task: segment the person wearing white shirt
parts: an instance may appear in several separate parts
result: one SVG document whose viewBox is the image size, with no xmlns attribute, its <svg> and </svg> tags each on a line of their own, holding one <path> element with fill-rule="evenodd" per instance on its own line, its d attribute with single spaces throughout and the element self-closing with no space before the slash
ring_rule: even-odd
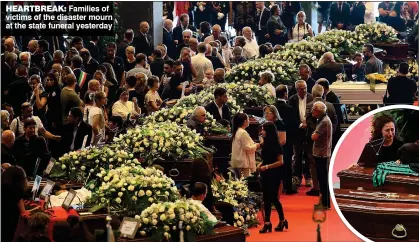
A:
<svg viewBox="0 0 419 242">
<path fill-rule="evenodd" d="M 208 218 L 208 220 L 214 223 L 218 223 L 218 219 L 209 211 L 207 207 L 204 206 L 202 202 L 203 202 L 206 197 L 207 193 L 207 189 L 208 189 L 206 184 L 201 182 L 197 182 L 190 188 L 191 196 L 191 202 L 198 206 L 201 211 L 205 213 L 205 214 Z"/>
<path fill-rule="evenodd" d="M 207 69 L 205 73 L 205 77 L 203 81 L 203 85 L 206 87 L 209 87 L 217 84 L 216 83 L 214 80 L 214 70 L 212 69 Z"/>
<path fill-rule="evenodd" d="M 253 35 L 252 29 L 249 27 L 244 27 L 242 31 L 246 43 L 243 47 L 244 54 L 247 59 L 248 59 L 259 56 L 259 46 L 256 40 Z"/>
<path fill-rule="evenodd" d="M 252 172 L 256 171 L 256 165 L 255 154 L 256 150 L 260 148 L 260 144 L 254 142 L 248 133 L 245 129 L 249 126 L 250 121 L 248 116 L 244 113 L 237 113 L 233 118 L 232 147 L 231 166 L 236 174 L 238 178 L 244 177 L 248 177 Z"/>
<path fill-rule="evenodd" d="M 202 83 L 203 79 L 204 79 L 205 73 L 208 69 L 212 69 L 213 71 L 213 66 L 211 61 L 207 58 L 206 58 L 205 54 L 207 51 L 207 47 L 205 43 L 200 43 L 198 46 L 198 51 L 199 53 L 191 58 L 192 67 L 195 69 L 197 75 L 194 81 L 196 84 Z"/>
<path fill-rule="evenodd" d="M 308 36 L 312 37 L 313 36 L 313 32 L 312 28 L 309 24 L 305 22 L 306 18 L 306 15 L 304 11 L 301 11 L 297 13 L 297 19 L 298 23 L 294 26 L 291 33 L 292 39 L 291 41 L 296 42 L 298 42 L 304 39 Z"/>
<path fill-rule="evenodd" d="M 272 97 L 276 98 L 276 92 L 275 88 L 272 84 L 272 80 L 273 81 L 275 77 L 273 73 L 269 71 L 264 71 L 266 72 L 262 72 L 260 75 L 259 85 L 261 86 L 265 86 L 267 89 L 269 93 Z"/>
<path fill-rule="evenodd" d="M 212 28 L 212 35 L 209 36 L 204 39 L 204 43 L 207 44 L 208 44 L 213 41 L 218 40 L 219 40 L 219 39 L 221 35 L 221 26 L 216 24 Z"/>
</svg>

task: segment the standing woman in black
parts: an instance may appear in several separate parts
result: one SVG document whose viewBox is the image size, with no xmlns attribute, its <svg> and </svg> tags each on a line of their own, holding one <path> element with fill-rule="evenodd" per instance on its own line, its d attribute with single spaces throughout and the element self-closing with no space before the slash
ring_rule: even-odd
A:
<svg viewBox="0 0 419 242">
<path fill-rule="evenodd" d="M 274 123 L 270 122 L 266 122 L 262 127 L 262 134 L 261 143 L 262 157 L 263 163 L 257 168 L 260 170 L 262 178 L 262 186 L 265 215 L 265 219 L 264 227 L 258 232 L 263 233 L 272 232 L 272 226 L 270 219 L 272 204 L 274 205 L 278 213 L 280 219 L 280 223 L 275 229 L 275 231 L 283 231 L 284 227 L 288 230 L 288 222 L 285 218 L 282 206 L 278 198 L 278 193 L 283 174 L 283 151 L 278 139 L 277 130 Z"/>
</svg>

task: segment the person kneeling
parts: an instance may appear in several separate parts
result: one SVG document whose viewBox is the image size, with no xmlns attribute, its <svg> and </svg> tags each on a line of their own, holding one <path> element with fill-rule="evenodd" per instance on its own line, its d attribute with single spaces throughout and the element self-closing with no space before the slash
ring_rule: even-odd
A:
<svg viewBox="0 0 419 242">
<path fill-rule="evenodd" d="M 191 190 L 191 194 L 192 196 L 191 198 L 197 206 L 201 208 L 201 209 L 207 216 L 209 220 L 209 221 L 217 223 L 218 221 L 216 217 L 202 204 L 202 202 L 205 198 L 207 194 L 207 185 L 203 183 L 199 182 L 195 183 Z"/>
</svg>

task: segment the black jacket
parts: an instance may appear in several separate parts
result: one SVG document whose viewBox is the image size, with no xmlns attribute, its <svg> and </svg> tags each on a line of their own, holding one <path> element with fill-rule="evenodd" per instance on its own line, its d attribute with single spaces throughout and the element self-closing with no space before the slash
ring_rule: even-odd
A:
<svg viewBox="0 0 419 242">
<path fill-rule="evenodd" d="M 88 63 L 83 63 L 84 67 L 84 71 L 90 75 L 91 76 L 93 76 L 97 69 L 97 68 L 99 65 L 98 61 L 93 58 L 91 58 Z"/>
<path fill-rule="evenodd" d="M 1 164 L 6 163 L 8 163 L 12 165 L 16 165 L 16 159 L 13 153 L 12 149 L 9 148 L 3 144 L 1 144 Z"/>
<path fill-rule="evenodd" d="M 126 59 L 125 50 L 129 45 L 130 47 L 130 45 L 126 40 L 122 40 L 118 45 L 117 50 L 116 56 L 117 56 L 123 59 Z"/>
<path fill-rule="evenodd" d="M 32 89 L 28 83 L 28 79 L 25 77 L 17 77 L 17 79 L 11 83 L 9 85 L 8 100 L 10 104 L 11 104 L 13 108 L 15 113 L 15 117 L 19 116 L 21 113 L 21 105 L 29 99 L 32 93 Z"/>
<path fill-rule="evenodd" d="M 329 62 L 319 67 L 314 75 L 313 79 L 317 80 L 321 78 L 326 78 L 329 82 L 331 84 L 337 80 L 337 79 L 336 75 L 340 73 L 344 73 L 344 69 L 342 64 L 340 64 L 332 62 Z"/>
<path fill-rule="evenodd" d="M 46 142 L 44 138 L 40 136 L 34 136 L 28 141 L 24 135 L 17 137 L 12 150 L 16 157 L 17 165 L 21 166 L 29 176 L 33 175 L 35 165 L 38 158 L 42 159 L 41 160 L 37 172 L 38 175 L 43 174 L 43 172 L 49 163 L 50 155 Z"/>
<path fill-rule="evenodd" d="M 84 46 L 89 50 L 91 57 L 99 62 L 101 61 L 100 59 L 102 54 L 100 53 L 99 48 L 98 46 L 91 42 L 88 43 Z"/>
<path fill-rule="evenodd" d="M 76 136 L 74 142 L 74 150 L 76 150 L 81 149 L 83 142 L 85 136 L 88 135 L 88 137 L 85 148 L 86 147 L 90 146 L 92 135 L 92 126 L 89 124 L 82 121 L 79 126 L 77 130 Z M 61 144 L 62 150 L 62 154 L 64 154 L 71 151 L 70 148 L 72 144 L 74 127 L 72 125 L 68 124 L 63 126 L 62 131 L 62 139 Z"/>
<path fill-rule="evenodd" d="M 148 56 L 150 56 L 151 55 L 153 50 L 154 50 L 153 41 L 152 35 L 146 34 L 147 37 L 146 37 L 141 33 L 139 33 L 138 36 L 135 37 L 132 44 L 134 45 L 137 54 L 138 53 L 142 53 Z"/>
<path fill-rule="evenodd" d="M 278 22 L 274 17 L 275 16 L 271 16 L 268 21 L 267 26 L 267 31 L 270 36 L 270 43 L 274 46 L 277 44 L 283 45 L 287 42 L 286 29 L 286 28 L 281 19 L 282 18 L 278 18 Z M 275 34 L 275 30 L 277 29 L 282 30 L 282 32 L 278 35 Z"/>
<path fill-rule="evenodd" d="M 301 122 L 300 123 L 301 117 L 300 119 L 299 102 L 299 98 L 297 94 L 295 94 L 289 98 L 288 104 L 293 107 L 293 113 L 294 117 L 297 121 L 298 122 L 295 140 L 299 140 L 302 141 L 306 139 L 307 129 L 302 129 L 298 128 Z M 313 99 L 312 95 L 308 93 L 307 92 L 306 104 L 310 103 Z"/>
<path fill-rule="evenodd" d="M 153 75 L 158 76 L 160 80 L 162 75 L 163 75 L 164 69 L 164 65 L 165 61 L 161 58 L 157 58 L 152 62 L 150 64 L 150 70 L 152 74 Z"/>
<path fill-rule="evenodd" d="M 350 12 L 350 7 L 348 3 L 343 3 L 342 10 L 339 9 L 337 3 L 333 3 L 331 6 L 330 15 L 331 26 L 332 28 L 336 28 L 339 23 L 343 23 L 344 24 L 344 28 L 348 27 L 350 24 L 351 13 Z"/>
<path fill-rule="evenodd" d="M 205 106 L 206 111 L 210 113 L 214 118 L 216 121 L 220 121 L 222 119 L 226 120 L 230 122 L 231 122 L 231 112 L 228 106 L 227 105 L 223 105 L 222 110 L 222 117 L 221 117 L 217 106 L 215 102 L 213 101 Z"/>
<path fill-rule="evenodd" d="M 176 45 L 174 42 L 174 37 L 173 32 L 169 32 L 165 29 L 163 27 L 163 44 L 166 45 L 167 49 L 167 55 L 165 56 L 168 56 L 173 59 L 176 59 Z"/>
<path fill-rule="evenodd" d="M 340 102 L 339 98 L 333 91 L 329 91 L 324 97 L 326 102 L 332 103 L 335 109 L 336 113 L 339 123 L 343 123 L 344 121 L 344 119 L 341 107 L 342 105 Z"/>
<path fill-rule="evenodd" d="M 271 14 L 268 8 L 265 7 L 262 13 L 262 16 L 258 15 L 256 15 L 255 20 L 256 29 L 255 33 L 257 37 L 261 37 L 264 38 L 264 37 L 268 32 L 267 33 L 267 28 L 268 20 L 270 19 L 271 15 Z M 260 21 L 260 25 L 261 29 L 259 32 L 259 19 Z"/>
<path fill-rule="evenodd" d="M 298 129 L 299 121 L 294 113 L 295 111 L 292 106 L 288 104 L 282 100 L 277 100 L 275 105 L 277 109 L 279 114 L 284 122 L 287 136 L 287 144 L 293 144 L 295 135 L 296 135 Z"/>
<path fill-rule="evenodd" d="M 183 38 L 182 31 L 183 33 L 182 26 L 178 26 L 173 29 L 173 40 L 178 40 L 178 45 L 183 44 Z M 195 26 L 188 24 L 186 28 L 187 29 L 191 30 L 193 32 L 197 32 L 197 28 Z"/>
</svg>

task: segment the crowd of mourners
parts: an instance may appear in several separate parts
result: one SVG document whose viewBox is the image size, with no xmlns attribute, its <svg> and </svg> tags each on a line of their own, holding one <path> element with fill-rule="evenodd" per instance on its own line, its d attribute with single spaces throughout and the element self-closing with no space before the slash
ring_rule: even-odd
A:
<svg viewBox="0 0 419 242">
<path fill-rule="evenodd" d="M 297 42 L 319 33 L 325 29 L 352 29 L 359 24 L 376 21 L 372 13 L 367 11 L 364 2 L 320 2 L 316 3 L 319 27 L 316 32 L 306 21 L 306 16 L 300 2 L 233 2 L 233 24 L 236 34 L 234 40 L 226 27 L 227 17 L 230 12 L 230 2 L 175 2 L 163 2 L 163 40 L 156 40 L 149 34 L 150 26 L 148 22 L 140 22 L 138 32 L 127 28 L 122 40 L 101 46 L 100 36 L 72 36 L 68 41 L 61 36 L 33 36 L 33 38 L 17 36 L 2 36 L 1 110 L 2 152 L 2 170 L 19 164 L 28 175 L 33 175 L 35 162 L 40 159 L 39 174 L 46 168 L 51 157 L 57 159 L 65 153 L 87 147 L 112 142 L 114 136 L 135 125 L 141 117 L 151 114 L 167 106 L 169 102 L 200 91 L 206 87 L 225 82 L 226 72 L 236 65 L 280 50 L 286 42 Z M 319 206 L 330 208 L 327 184 L 327 168 L 332 148 L 339 137 L 339 126 L 344 120 L 339 98 L 329 88 L 344 66 L 335 62 L 333 53 L 324 53 L 315 72 L 305 63 L 299 67 L 300 80 L 291 87 L 280 85 L 276 88 L 271 84 L 275 77 L 270 73 L 262 73 L 258 84 L 267 87 L 270 94 L 277 99 L 276 104 L 264 108 L 264 118 L 270 122 L 263 126 L 261 142 L 255 144 L 245 130 L 250 122 L 245 114 L 232 115 L 226 104 L 228 98 L 226 89 L 218 88 L 214 90 L 214 101 L 204 107 L 198 107 L 186 124 L 201 133 L 207 111 L 220 123 L 233 127 L 232 167 L 238 176 L 247 176 L 257 169 L 263 172 L 270 169 L 277 170 L 283 166 L 283 189 L 288 195 L 298 192 L 291 177 L 296 176 L 300 184 L 304 176 L 306 185 L 313 188 L 306 194 L 316 196 L 323 195 Z M 381 2 L 379 6 L 379 21 L 392 26 L 401 33 L 417 18 L 418 2 Z M 408 63 L 401 63 L 397 81 L 390 82 L 388 92 L 394 103 L 412 104 L 417 90 L 416 83 L 407 77 Z M 374 54 L 373 46 L 366 43 L 362 52 L 354 55 L 353 77 L 361 81 L 369 73 L 382 73 L 383 64 Z M 265 188 L 272 192 L 265 200 L 268 223 L 271 204 L 276 206 L 282 220 L 278 230 L 288 226 L 276 195 L 281 184 L 275 180 L 277 173 L 273 172 L 264 177 Z M 254 160 L 254 151 L 262 149 L 263 164 L 257 168 Z M 179 21 L 174 22 L 174 11 Z M 406 79 L 400 87 L 400 79 Z M 269 226 L 262 231 L 269 231 Z"/>
</svg>

